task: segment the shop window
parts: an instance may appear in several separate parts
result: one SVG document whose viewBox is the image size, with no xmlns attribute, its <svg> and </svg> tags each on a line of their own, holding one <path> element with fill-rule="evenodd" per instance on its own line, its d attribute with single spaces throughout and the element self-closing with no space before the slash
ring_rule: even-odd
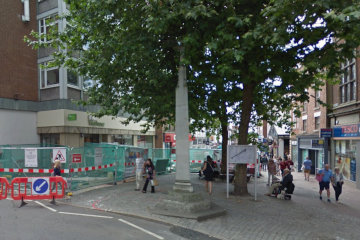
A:
<svg viewBox="0 0 360 240">
<path fill-rule="evenodd" d="M 59 69 L 56 67 L 47 67 L 48 65 L 48 63 L 42 63 L 43 66 L 39 68 L 40 73 L 39 77 L 40 77 L 41 88 L 45 88 L 49 87 L 56 86 L 59 84 Z"/>
<path fill-rule="evenodd" d="M 40 141 L 42 144 L 49 145 L 60 145 L 60 134 L 40 134 Z"/>
<path fill-rule="evenodd" d="M 356 146 L 358 141 L 354 140 L 336 140 L 335 143 L 335 166 L 339 168 L 341 173 L 343 173 L 344 177 L 349 180 L 356 181 Z"/>
<path fill-rule="evenodd" d="M 52 33 L 56 33 L 58 30 L 58 25 L 59 23 L 56 18 L 56 15 L 52 15 L 41 19 L 39 21 L 39 33 L 40 41 L 43 42 L 51 42 L 51 40 L 49 38 L 49 34 Z"/>
<path fill-rule="evenodd" d="M 99 134 L 84 134 L 84 142 L 87 143 L 99 143 Z"/>
<path fill-rule="evenodd" d="M 315 130 L 319 130 L 320 126 L 320 117 L 315 117 Z"/>
<path fill-rule="evenodd" d="M 356 63 L 355 59 L 351 59 L 353 60 L 347 60 L 346 63 L 342 64 L 341 66 L 343 71 L 344 71 L 342 75 L 341 82 L 339 89 L 340 93 L 340 103 L 345 103 L 351 101 L 356 100 Z"/>
<path fill-rule="evenodd" d="M 137 136 L 137 145 L 138 147 L 147 148 L 153 148 L 153 136 L 149 136 L 144 135 L 140 136 Z"/>
<path fill-rule="evenodd" d="M 307 126 L 307 120 L 304 119 L 303 122 L 303 126 L 302 130 L 305 132 L 306 132 Z"/>
<path fill-rule="evenodd" d="M 131 135 L 115 135 L 114 138 L 114 142 L 116 142 L 120 144 L 121 145 L 128 145 L 132 146 L 133 144 L 133 136 Z"/>
</svg>

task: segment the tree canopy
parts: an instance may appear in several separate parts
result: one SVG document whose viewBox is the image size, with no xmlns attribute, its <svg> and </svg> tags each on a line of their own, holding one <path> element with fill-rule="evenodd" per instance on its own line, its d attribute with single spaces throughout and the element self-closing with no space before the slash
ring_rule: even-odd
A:
<svg viewBox="0 0 360 240">
<path fill-rule="evenodd" d="M 97 104 L 102 106 L 102 111 L 98 115 L 117 115 L 120 110 L 130 113 L 129 121 L 138 121 L 146 117 L 150 124 L 174 123 L 175 93 L 179 63 L 179 46 L 185 47 L 184 62 L 187 67 L 189 93 L 190 115 L 194 127 L 200 128 L 211 126 L 214 119 L 218 119 L 224 129 L 230 121 L 239 125 L 239 144 L 247 144 L 248 131 L 250 120 L 259 121 L 263 119 L 273 122 L 281 122 L 285 112 L 296 106 L 296 102 L 306 101 L 310 96 L 303 90 L 311 87 L 318 88 L 323 84 L 323 80 L 334 80 L 341 72 L 340 63 L 355 56 L 355 48 L 360 44 L 360 1 L 344 0 L 340 1 L 326 0 L 257 0 L 186 0 L 182 1 L 164 0 L 131 1 L 115 0 L 100 0 L 96 1 L 80 0 L 66 0 L 70 12 L 65 17 L 67 24 L 65 31 L 56 35 L 50 45 L 60 50 L 55 53 L 55 64 L 62 65 L 76 70 L 82 75 L 95 80 L 95 84 L 88 90 L 89 98 L 88 104 Z M 238 166 L 238 171 L 244 174 L 236 180 L 235 193 L 246 193 L 246 166 Z M 39 42 L 28 41 L 38 47 L 47 45 Z"/>
</svg>

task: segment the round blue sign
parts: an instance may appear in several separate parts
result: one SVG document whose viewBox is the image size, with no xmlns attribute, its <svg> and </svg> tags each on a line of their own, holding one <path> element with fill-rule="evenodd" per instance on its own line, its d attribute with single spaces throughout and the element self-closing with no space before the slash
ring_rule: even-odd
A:
<svg viewBox="0 0 360 240">
<path fill-rule="evenodd" d="M 49 185 L 47 181 L 45 180 L 47 179 L 37 179 L 33 184 L 33 189 L 36 193 L 41 194 L 42 194 L 48 191 Z"/>
</svg>

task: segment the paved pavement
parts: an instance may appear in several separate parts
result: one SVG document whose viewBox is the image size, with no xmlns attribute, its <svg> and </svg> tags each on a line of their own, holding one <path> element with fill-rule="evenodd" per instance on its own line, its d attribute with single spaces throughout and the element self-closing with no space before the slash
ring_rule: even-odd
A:
<svg viewBox="0 0 360 240">
<path fill-rule="evenodd" d="M 267 176 L 265 172 L 263 177 L 259 179 L 258 190 L 258 200 L 254 201 L 252 196 L 254 192 L 254 180 L 247 185 L 251 195 L 244 197 L 231 196 L 226 200 L 226 182 L 216 181 L 214 185 L 214 192 L 211 200 L 227 210 L 227 214 L 224 216 L 200 222 L 193 220 L 162 216 L 150 213 L 147 209 L 161 199 L 166 197 L 167 191 L 171 189 L 175 179 L 174 175 L 158 176 L 160 184 L 157 188 L 155 194 L 134 191 L 135 183 L 131 182 L 123 183 L 116 186 L 108 186 L 81 193 L 75 193 L 71 200 L 71 204 L 91 208 L 131 215 L 164 222 L 189 229 L 221 239 L 315 239 L 360 239 L 360 191 L 356 189 L 353 183 L 345 182 L 343 193 L 340 197 L 342 204 L 335 204 L 334 193 L 332 189 L 332 203 L 328 203 L 324 200 L 320 201 L 318 195 L 318 184 L 314 177 L 309 182 L 305 182 L 301 173 L 293 173 L 294 177 L 295 190 L 292 200 L 288 201 L 264 196 L 267 191 L 266 182 Z M 203 192 L 205 197 L 210 197 L 204 193 L 203 180 L 199 180 L 196 175 L 192 175 L 192 181 L 195 191 Z"/>
<path fill-rule="evenodd" d="M 108 213 L 66 205 L 59 204 L 55 206 L 46 201 L 32 201 L 22 208 L 18 208 L 20 201 L 2 200 L 0 203 L 0 239 L 3 240 L 95 240 L 103 239 L 110 240 L 154 239 L 171 239 L 180 240 L 187 239 L 171 232 L 171 226 L 135 218 L 124 216 L 112 213 Z"/>
</svg>

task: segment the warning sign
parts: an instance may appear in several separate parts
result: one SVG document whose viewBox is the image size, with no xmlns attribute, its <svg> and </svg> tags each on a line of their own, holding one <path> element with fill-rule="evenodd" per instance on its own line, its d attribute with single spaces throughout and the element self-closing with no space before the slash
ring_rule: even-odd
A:
<svg viewBox="0 0 360 240">
<path fill-rule="evenodd" d="M 62 149 L 56 148 L 54 149 L 53 150 L 53 163 L 55 160 L 59 160 L 62 163 L 66 163 L 66 149 Z"/>
</svg>

